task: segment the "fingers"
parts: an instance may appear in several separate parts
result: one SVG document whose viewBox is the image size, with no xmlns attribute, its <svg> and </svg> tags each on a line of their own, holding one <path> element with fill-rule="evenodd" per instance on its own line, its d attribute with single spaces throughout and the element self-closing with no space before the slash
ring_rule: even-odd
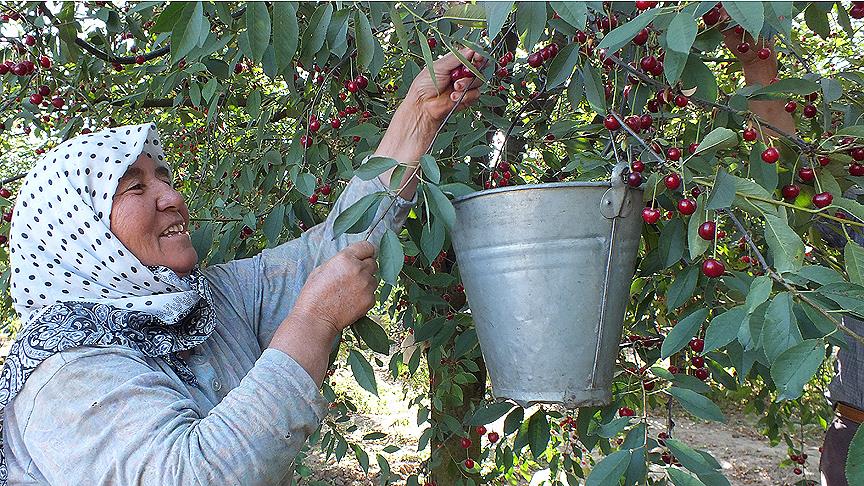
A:
<svg viewBox="0 0 864 486">
<path fill-rule="evenodd" d="M 457 110 L 463 109 L 474 103 L 479 98 L 480 94 L 480 89 L 472 89 L 466 93 L 459 106 Z M 461 93 L 455 92 L 451 94 L 451 99 L 455 102 L 459 100 Z"/>
<path fill-rule="evenodd" d="M 377 250 L 374 244 L 367 241 L 359 241 L 361 242 L 354 243 L 350 245 L 343 250 L 346 254 L 360 260 L 364 260 L 368 258 L 374 258 Z"/>
<path fill-rule="evenodd" d="M 463 78 L 458 80 L 454 85 L 454 91 L 465 91 L 471 89 L 479 88 L 484 83 L 475 77 L 469 78 Z"/>
<path fill-rule="evenodd" d="M 462 64 L 459 58 L 455 56 L 452 52 L 450 52 L 434 62 L 433 65 L 436 71 L 443 70 L 449 71 L 458 67 Z M 470 61 L 474 60 L 475 56 L 479 57 L 471 48 L 464 48 L 458 51 L 461 54 Z"/>
</svg>

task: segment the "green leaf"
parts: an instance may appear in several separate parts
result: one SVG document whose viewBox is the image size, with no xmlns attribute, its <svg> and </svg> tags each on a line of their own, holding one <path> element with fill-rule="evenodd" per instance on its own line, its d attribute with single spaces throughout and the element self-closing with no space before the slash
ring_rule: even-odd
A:
<svg viewBox="0 0 864 486">
<path fill-rule="evenodd" d="M 362 388 L 377 396 L 378 395 L 376 378 L 372 367 L 365 357 L 354 348 L 349 351 L 348 361 L 355 379 Z"/>
<path fill-rule="evenodd" d="M 778 272 L 782 273 L 789 272 L 794 272 L 798 270 L 802 267 L 804 258 L 804 245 L 799 235 L 792 230 L 784 219 L 778 216 L 771 214 L 765 214 L 764 217 L 766 223 L 765 230 L 765 238 L 771 252 L 774 266 Z"/>
<path fill-rule="evenodd" d="M 687 64 L 689 63 L 689 55 L 684 53 L 677 52 L 672 50 L 667 50 L 664 62 L 664 75 L 669 84 L 675 85 L 681 77 Z"/>
<path fill-rule="evenodd" d="M 297 19 L 296 4 L 292 2 L 273 2 L 273 43 L 275 50 L 275 55 L 277 70 L 281 72 L 291 65 L 293 59 L 296 53 L 299 35 L 299 28 Z"/>
<path fill-rule="evenodd" d="M 687 244 L 691 260 L 695 260 L 709 248 L 711 244 L 708 240 L 703 239 L 698 233 L 699 228 L 706 220 L 707 215 L 705 211 L 698 211 L 688 218 L 687 229 Z M 697 207 L 704 207 L 706 196 L 701 194 L 697 199 Z"/>
<path fill-rule="evenodd" d="M 699 144 L 696 150 L 697 153 L 701 153 L 713 148 L 728 148 L 738 144 L 738 137 L 736 132 L 724 127 L 717 127 L 706 135 Z"/>
<path fill-rule="evenodd" d="M 704 352 L 706 353 L 725 346 L 737 338 L 742 322 L 745 322 L 747 315 L 746 309 L 742 306 L 738 306 L 714 317 L 707 328 L 704 343 Z"/>
<path fill-rule="evenodd" d="M 732 19 L 740 25 L 755 38 L 758 38 L 764 22 L 764 8 L 761 2 L 727 1 L 723 1 L 722 4 Z"/>
<path fill-rule="evenodd" d="M 545 411 L 541 409 L 536 412 L 529 418 L 528 429 L 528 444 L 535 460 L 540 457 L 546 449 L 548 443 L 550 439 L 550 429 L 547 417 Z"/>
<path fill-rule="evenodd" d="M 749 291 L 746 297 L 745 308 L 748 314 L 753 312 L 758 306 L 767 301 L 770 296 L 773 285 L 771 278 L 765 275 L 755 277 L 751 283 Z"/>
<path fill-rule="evenodd" d="M 679 440 L 669 438 L 665 441 L 667 446 L 673 454 L 676 459 L 688 470 L 696 474 L 701 481 L 710 486 L 728 486 L 729 482 L 714 466 L 717 462 L 711 458 L 711 463 L 707 460 L 703 452 L 694 450 Z"/>
<path fill-rule="evenodd" d="M 426 196 L 427 203 L 434 214 L 443 220 L 444 224 L 448 229 L 452 229 L 455 224 L 456 217 L 454 208 L 451 202 L 438 186 L 431 184 L 423 184 L 423 189 Z"/>
<path fill-rule="evenodd" d="M 205 21 L 203 11 L 203 5 L 201 1 L 186 3 L 184 8 L 178 20 L 173 25 L 171 36 L 171 56 L 172 62 L 177 62 L 196 47 Z"/>
<path fill-rule="evenodd" d="M 785 78 L 774 83 L 756 90 L 751 93 L 749 98 L 753 99 L 768 94 L 797 94 L 802 95 L 809 94 L 820 89 L 820 87 L 816 82 L 798 78 Z"/>
<path fill-rule="evenodd" d="M 762 187 L 768 191 L 773 192 L 777 187 L 779 179 L 778 172 L 778 164 L 768 164 L 761 160 L 761 153 L 765 150 L 766 146 L 760 141 L 754 143 L 750 153 L 749 160 L 750 176 Z"/>
<path fill-rule="evenodd" d="M 547 20 L 546 2 L 529 2 L 523 1 L 517 3 L 516 18 L 517 28 L 523 40 L 523 47 L 530 52 L 534 50 L 534 47 L 546 28 Z"/>
<path fill-rule="evenodd" d="M 717 79 L 715 75 L 698 56 L 691 56 L 687 58 L 685 67 L 680 75 L 681 79 L 682 89 L 696 88 L 695 94 L 694 92 L 691 98 L 699 99 L 711 102 L 716 102 L 718 97 L 718 90 Z"/>
<path fill-rule="evenodd" d="M 368 194 L 337 215 L 333 224 L 334 239 L 344 233 L 361 220 L 365 213 L 379 203 L 383 196 L 383 193 L 379 192 L 378 193 Z"/>
<path fill-rule="evenodd" d="M 683 257 L 686 244 L 686 230 L 683 223 L 680 218 L 674 218 L 665 224 L 661 232 L 659 244 L 659 256 L 664 269 L 676 263 Z"/>
<path fill-rule="evenodd" d="M 510 411 L 514 406 L 508 402 L 495 402 L 476 409 L 470 421 L 470 425 L 485 425 L 496 421 Z"/>
<path fill-rule="evenodd" d="M 615 484 L 617 485 L 620 479 L 625 473 L 630 461 L 631 450 L 621 450 L 613 453 L 607 456 L 594 466 L 585 482 L 585 486 L 607 486 Z"/>
<path fill-rule="evenodd" d="M 686 11 L 682 11 L 677 14 L 669 24 L 666 33 L 666 43 L 669 50 L 682 54 L 688 55 L 697 35 L 697 23 L 693 18 L 692 14 Z"/>
<path fill-rule="evenodd" d="M 864 285 L 864 249 L 853 243 L 845 244 L 844 257 L 846 269 L 850 281 L 860 285 Z"/>
<path fill-rule="evenodd" d="M 804 17 L 807 27 L 811 30 L 816 33 L 824 39 L 828 39 L 831 34 L 831 28 L 829 22 L 827 13 L 819 8 L 815 3 L 812 3 L 806 8 Z"/>
<path fill-rule="evenodd" d="M 285 205 L 277 205 L 270 212 L 264 222 L 263 227 L 263 232 L 269 243 L 273 244 L 277 243 L 278 237 L 283 228 L 285 212 L 286 208 Z"/>
<path fill-rule="evenodd" d="M 570 78 L 580 58 L 579 46 L 575 44 L 571 44 L 564 47 L 554 59 L 550 65 L 547 77 L 548 78 L 546 89 L 551 89 L 560 85 Z"/>
<path fill-rule="evenodd" d="M 390 341 L 386 332 L 380 325 L 368 317 L 364 315 L 352 325 L 352 329 L 357 336 L 373 351 L 380 354 L 388 355 L 390 350 Z"/>
<path fill-rule="evenodd" d="M 725 422 L 725 418 L 719 407 L 709 399 L 691 390 L 675 387 L 669 387 L 669 392 L 674 396 L 685 409 L 697 417 L 707 420 L 721 422 Z"/>
<path fill-rule="evenodd" d="M 270 42 L 271 26 L 271 19 L 265 2 L 250 2 L 246 4 L 245 17 L 249 42 L 254 61 L 260 62 Z"/>
<path fill-rule="evenodd" d="M 303 35 L 302 48 L 302 53 L 301 57 L 306 61 L 310 61 L 314 55 L 318 53 L 324 44 L 329 24 L 330 24 L 333 12 L 333 6 L 329 3 L 320 4 L 309 20 Z"/>
<path fill-rule="evenodd" d="M 369 21 L 365 14 L 358 8 L 354 26 L 354 32 L 357 50 L 357 63 L 365 70 L 371 62 L 375 51 L 375 41 Z"/>
<path fill-rule="evenodd" d="M 696 333 L 701 325 L 703 324 L 708 313 L 708 309 L 702 308 L 693 312 L 679 321 L 672 329 L 664 340 L 661 347 L 661 357 L 664 359 L 685 347 Z"/>
<path fill-rule="evenodd" d="M 423 31 L 418 28 L 416 30 L 420 40 L 421 49 L 426 67 L 429 74 L 436 86 L 436 90 L 439 94 L 442 88 L 437 85 L 435 71 L 434 73 L 433 60 L 431 50 L 428 44 L 428 39 Z"/>
<path fill-rule="evenodd" d="M 394 26 L 394 30 L 396 31 L 399 42 L 404 54 L 409 52 L 409 42 L 407 30 L 404 25 L 403 16 L 399 13 L 395 5 L 391 7 L 390 14 L 390 19 Z"/>
<path fill-rule="evenodd" d="M 666 294 L 667 300 L 667 309 L 672 310 L 677 308 L 689 300 L 692 296 L 696 286 L 700 272 L 698 265 L 692 265 L 684 270 L 684 272 L 677 275 L 668 289 Z"/>
<path fill-rule="evenodd" d="M 810 339 L 802 342 L 788 349 L 778 356 L 771 367 L 770 374 L 779 392 L 777 400 L 794 400 L 801 396 L 805 384 L 809 382 L 821 365 L 825 357 L 825 342 L 821 339 Z"/>
<path fill-rule="evenodd" d="M 183 16 L 183 11 L 191 7 L 194 8 L 191 2 L 172 2 L 167 4 L 158 17 L 151 31 L 158 33 L 173 31 L 176 24 Z M 73 17 L 64 10 L 61 16 L 71 23 Z M 74 15 L 74 3 L 65 3 L 64 8 L 65 10 L 69 6 L 73 7 L 70 13 Z"/>
<path fill-rule="evenodd" d="M 303 194 L 308 197 L 314 194 L 316 179 L 312 174 L 308 173 L 303 173 L 297 175 L 293 180 L 296 188 Z"/>
<path fill-rule="evenodd" d="M 549 3 L 553 9 L 562 19 L 573 27 L 580 30 L 584 30 L 586 26 L 587 16 L 588 12 L 587 7 L 587 3 L 583 2 L 561 1 L 553 1 Z"/>
<path fill-rule="evenodd" d="M 420 157 L 420 162 L 423 173 L 433 184 L 440 184 L 440 170 L 436 161 L 434 157 L 428 154 L 426 154 Z"/>
<path fill-rule="evenodd" d="M 487 28 L 488 39 L 494 39 L 498 34 L 507 20 L 514 5 L 514 1 L 483 1 L 482 5 L 485 9 L 488 21 Z"/>
<path fill-rule="evenodd" d="M 423 253 L 426 257 L 428 261 L 432 262 L 438 255 L 442 249 L 445 239 L 445 228 L 440 220 L 437 218 L 432 221 L 431 225 L 424 225 L 421 233 L 420 246 Z"/>
<path fill-rule="evenodd" d="M 404 263 L 404 254 L 402 246 L 398 236 L 392 230 L 388 228 L 382 238 L 380 246 L 379 259 L 379 266 L 381 277 L 385 282 L 393 285 L 397 285 L 398 277 Z"/>
<path fill-rule="evenodd" d="M 354 444 L 353 449 L 357 460 L 364 472 L 368 474 L 369 468 L 369 458 L 367 453 L 363 450 L 359 444 Z"/>
<path fill-rule="evenodd" d="M 864 431 L 864 427 L 858 427 L 849 445 L 848 452 L 846 460 L 845 473 L 848 484 L 864 484 Z"/>
<path fill-rule="evenodd" d="M 629 42 L 644 28 L 648 26 L 661 10 L 652 8 L 644 11 L 631 21 L 624 23 L 607 34 L 603 38 L 597 46 L 598 49 L 605 48 L 611 53 L 617 52 L 620 48 L 624 46 Z"/>
<path fill-rule="evenodd" d="M 601 82 L 599 75 L 590 62 L 587 62 L 582 65 L 581 72 L 585 91 L 585 95 L 591 108 L 598 114 L 602 116 L 606 116 L 606 105 L 605 90 Z"/>
<path fill-rule="evenodd" d="M 388 170 L 398 165 L 398 161 L 388 157 L 378 156 L 374 156 L 369 159 L 354 172 L 356 176 L 363 180 L 371 180 L 379 176 Z"/>
<path fill-rule="evenodd" d="M 766 312 L 762 332 L 762 345 L 769 363 L 773 363 L 778 356 L 788 349 L 801 342 L 803 338 L 798 327 L 796 318 L 792 309 L 792 295 L 788 292 L 783 292 L 776 295 L 772 300 Z"/>
<path fill-rule="evenodd" d="M 620 417 L 615 419 L 614 419 L 608 423 L 600 425 L 596 430 L 597 435 L 604 438 L 611 438 L 616 436 L 623 431 L 630 422 L 630 417 Z"/>
<path fill-rule="evenodd" d="M 711 191 L 710 196 L 707 202 L 706 209 L 713 210 L 727 208 L 733 203 L 736 193 L 736 182 L 725 170 L 720 169 L 715 180 L 715 184 Z"/>
<path fill-rule="evenodd" d="M 696 478 L 680 469 L 674 467 L 670 467 L 666 469 L 666 471 L 675 486 L 705 486 L 705 484 Z"/>
</svg>

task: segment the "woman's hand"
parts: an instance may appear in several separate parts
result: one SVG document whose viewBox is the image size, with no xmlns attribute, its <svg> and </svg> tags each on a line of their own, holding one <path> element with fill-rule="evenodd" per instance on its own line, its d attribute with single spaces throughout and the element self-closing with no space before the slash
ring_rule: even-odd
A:
<svg viewBox="0 0 864 486">
<path fill-rule="evenodd" d="M 418 109 L 420 116 L 425 117 L 437 128 L 456 103 L 466 93 L 456 110 L 463 109 L 475 102 L 480 97 L 479 87 L 483 84 L 473 76 L 460 79 L 451 84 L 451 71 L 463 65 L 453 53 L 448 54 L 433 62 L 433 69 L 436 74 L 434 84 L 428 69 L 424 67 L 418 76 L 414 79 L 406 97 L 406 102 L 410 103 Z M 468 47 L 458 51 L 475 66 L 479 68 L 484 65 L 484 59 Z"/>
<path fill-rule="evenodd" d="M 375 257 L 376 247 L 367 241 L 361 241 L 347 247 L 311 272 L 298 297 L 292 312 L 295 316 L 316 326 L 325 328 L 327 333 L 334 336 L 366 314 L 375 304 L 375 293 L 378 281 L 374 274 L 379 270 Z"/>
</svg>

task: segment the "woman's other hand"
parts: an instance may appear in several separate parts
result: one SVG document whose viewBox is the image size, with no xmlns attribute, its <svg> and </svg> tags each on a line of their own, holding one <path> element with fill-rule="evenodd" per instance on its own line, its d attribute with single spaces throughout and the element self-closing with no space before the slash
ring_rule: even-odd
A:
<svg viewBox="0 0 864 486">
<path fill-rule="evenodd" d="M 458 79 L 455 83 L 451 82 L 451 71 L 464 65 L 452 52 L 433 62 L 433 69 L 435 73 L 435 80 L 434 84 L 428 69 L 425 66 L 413 81 L 405 100 L 411 103 L 419 110 L 421 115 L 426 117 L 437 127 L 444 119 L 456 103 L 462 98 L 457 110 L 463 109 L 475 102 L 480 96 L 479 88 L 483 84 L 473 76 Z M 484 58 L 467 47 L 458 51 L 475 66 L 479 68 L 484 65 Z"/>
</svg>

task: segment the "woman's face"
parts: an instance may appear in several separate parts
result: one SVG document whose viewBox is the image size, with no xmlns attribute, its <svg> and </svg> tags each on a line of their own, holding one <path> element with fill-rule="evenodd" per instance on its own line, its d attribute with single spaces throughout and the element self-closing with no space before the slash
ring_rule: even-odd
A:
<svg viewBox="0 0 864 486">
<path fill-rule="evenodd" d="M 110 218 L 110 229 L 127 248 L 145 265 L 160 265 L 170 268 L 180 276 L 188 276 L 197 262 L 198 256 L 191 242 L 188 230 L 189 216 L 187 207 L 181 194 L 174 190 L 167 169 L 158 166 L 152 158 L 142 154 L 127 170 L 119 182 L 113 200 Z"/>
</svg>

